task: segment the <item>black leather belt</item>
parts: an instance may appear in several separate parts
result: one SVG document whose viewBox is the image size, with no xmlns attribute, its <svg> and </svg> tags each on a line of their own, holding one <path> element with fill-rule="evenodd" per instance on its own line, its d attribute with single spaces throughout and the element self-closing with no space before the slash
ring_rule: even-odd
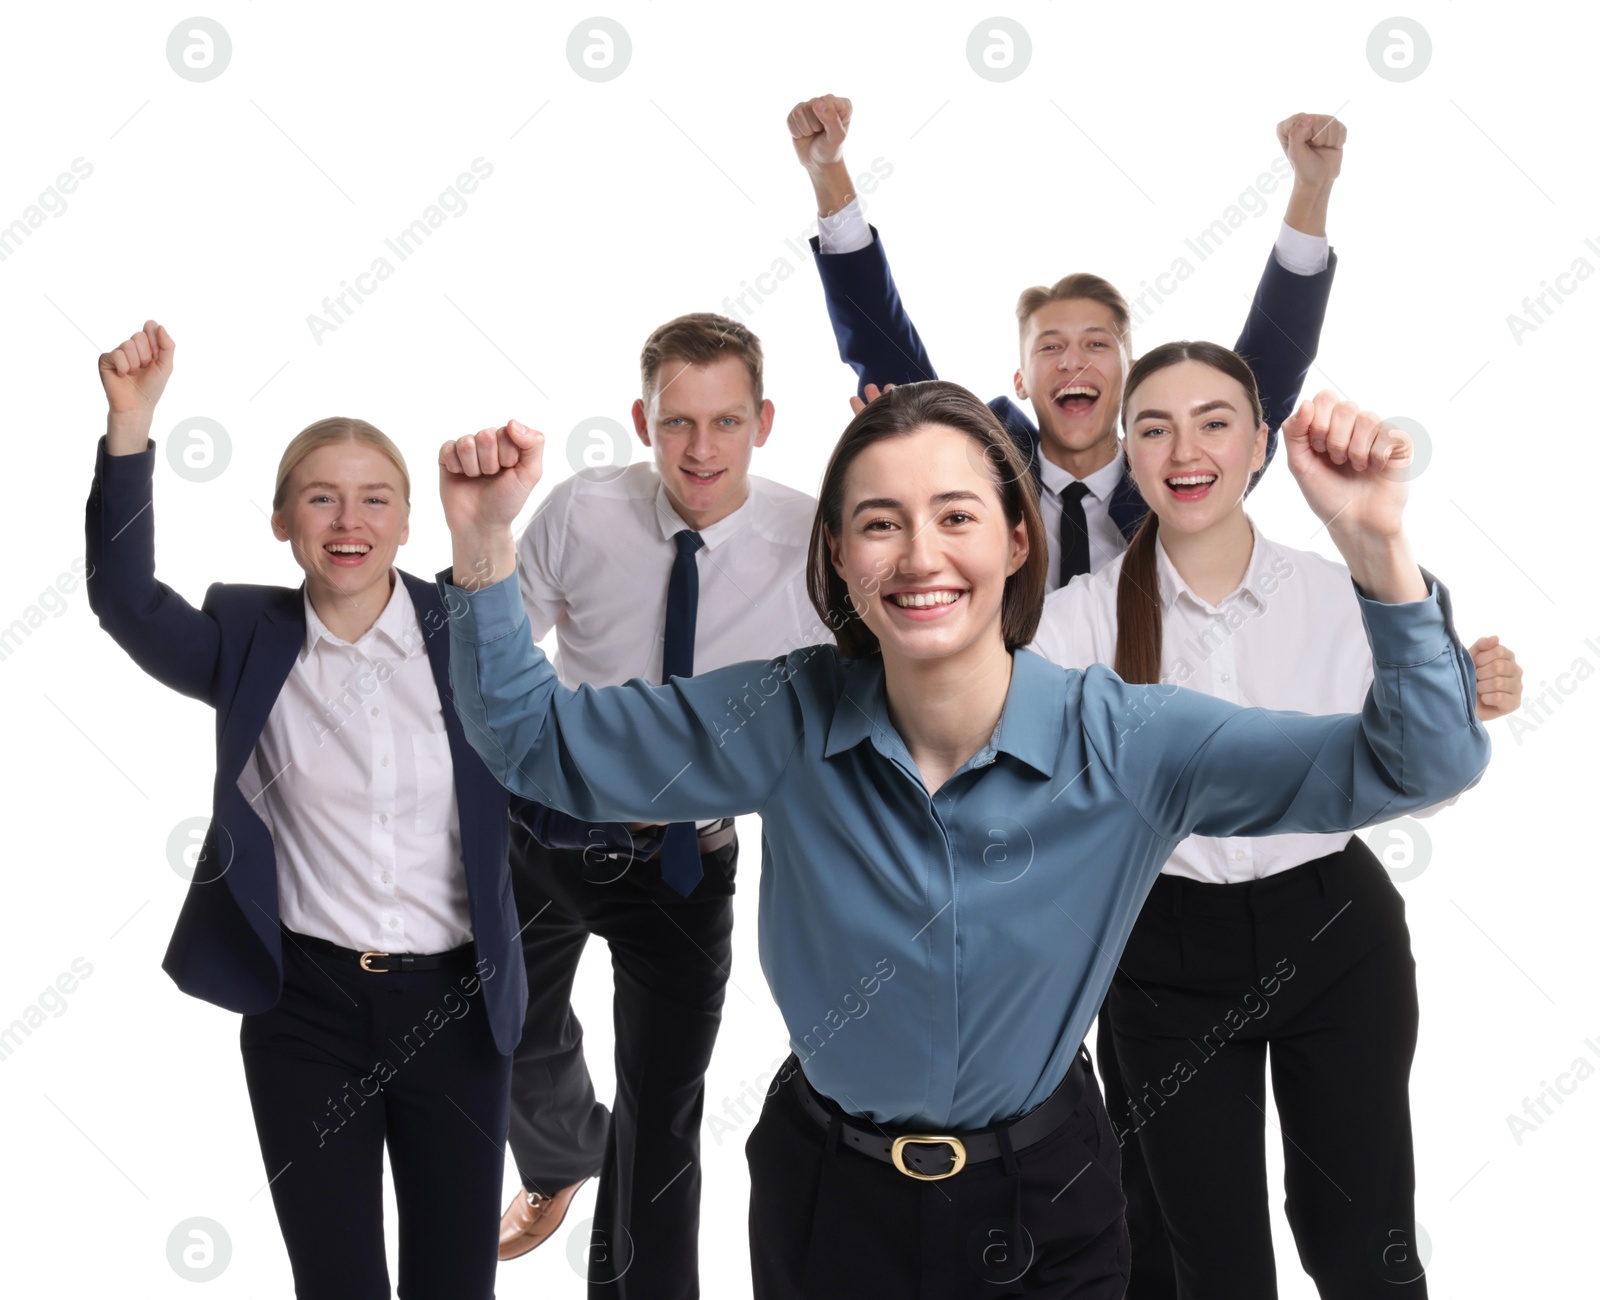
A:
<svg viewBox="0 0 1600 1300">
<path fill-rule="evenodd" d="M 951 1177 L 967 1166 L 998 1158 L 1001 1152 L 997 1130 L 1005 1129 L 1014 1153 L 1033 1145 L 1052 1134 L 1069 1118 L 1083 1096 L 1091 1063 L 1082 1046 L 1061 1083 L 1043 1103 L 1021 1118 L 980 1131 L 963 1134 L 889 1133 L 877 1126 L 865 1126 L 811 1088 L 793 1055 L 786 1064 L 802 1109 L 825 1130 L 838 1120 L 841 1138 L 851 1149 L 891 1165 L 913 1179 L 932 1181 Z"/>
<path fill-rule="evenodd" d="M 282 927 L 286 939 L 304 949 L 318 952 L 357 966 L 367 973 L 385 973 L 430 971 L 460 964 L 471 964 L 474 953 L 474 944 L 470 942 L 452 950 L 433 954 L 398 954 L 376 951 L 364 951 L 347 948 L 316 936 L 307 935 Z"/>
</svg>

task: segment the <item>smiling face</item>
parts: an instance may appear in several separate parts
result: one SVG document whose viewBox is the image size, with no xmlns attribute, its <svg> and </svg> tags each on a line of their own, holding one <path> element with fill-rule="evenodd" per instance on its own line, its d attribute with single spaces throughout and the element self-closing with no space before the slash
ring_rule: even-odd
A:
<svg viewBox="0 0 1600 1300">
<path fill-rule="evenodd" d="M 1183 360 L 1153 372 L 1127 395 L 1127 452 L 1133 478 L 1164 530 L 1201 533 L 1240 509 L 1253 472 L 1264 463 L 1268 428 L 1256 420 L 1251 400 L 1238 380 L 1198 360 Z"/>
<path fill-rule="evenodd" d="M 677 358 L 664 359 L 658 368 L 648 401 L 636 401 L 632 412 L 638 437 L 654 452 L 655 466 L 679 515 L 694 529 L 704 528 L 737 510 L 747 497 L 749 465 L 754 448 L 764 444 L 770 432 L 775 408 L 770 401 L 755 402 L 749 369 L 739 357 L 728 356 L 706 365 L 694 365 Z"/>
<path fill-rule="evenodd" d="M 289 476 L 282 507 L 271 515 L 275 537 L 290 542 L 297 562 L 303 568 L 314 604 L 321 596 L 342 597 L 358 604 L 369 592 L 380 595 L 379 609 L 390 588 L 390 572 L 399 547 L 409 536 L 409 507 L 402 493 L 400 473 L 394 463 L 378 449 L 353 439 L 316 448 L 299 461 Z"/>
<path fill-rule="evenodd" d="M 1030 316 L 1021 341 L 1021 365 L 1013 378 L 1019 400 L 1031 401 L 1046 448 L 1073 456 L 1101 452 L 1108 462 L 1114 452 L 1121 395 L 1129 366 L 1127 343 L 1118 330 L 1115 316 L 1107 305 L 1084 297 L 1042 303 Z"/>
<path fill-rule="evenodd" d="M 884 437 L 864 448 L 850 464 L 845 482 L 839 535 L 828 537 L 830 558 L 865 626 L 875 635 L 886 659 L 938 660 L 988 643 L 1003 648 L 1001 613 L 1006 579 L 1022 566 L 1029 552 L 1026 523 L 1008 524 L 1000 494 L 980 445 L 969 435 L 945 425 L 922 425 L 909 434 Z"/>
</svg>

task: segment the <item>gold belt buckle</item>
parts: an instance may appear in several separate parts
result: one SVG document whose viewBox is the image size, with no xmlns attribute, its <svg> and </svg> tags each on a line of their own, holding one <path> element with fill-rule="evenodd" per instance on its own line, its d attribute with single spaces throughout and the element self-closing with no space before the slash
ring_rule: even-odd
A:
<svg viewBox="0 0 1600 1300">
<path fill-rule="evenodd" d="M 360 968 L 370 973 L 390 973 L 389 971 L 375 968 L 369 965 L 369 958 L 376 957 L 385 957 L 392 955 L 386 952 L 368 951 L 361 954 L 359 961 Z"/>
<path fill-rule="evenodd" d="M 966 1164 L 967 1154 L 963 1143 L 958 1137 L 947 1135 L 931 1135 L 911 1134 L 894 1138 L 891 1149 L 891 1159 L 894 1166 L 901 1173 L 921 1181 L 938 1181 L 952 1176 L 960 1172 Z M 927 1144 L 938 1143 L 948 1144 L 953 1151 L 953 1163 L 951 1168 L 944 1173 L 926 1174 L 908 1167 L 904 1161 L 903 1151 L 907 1143 Z"/>
</svg>

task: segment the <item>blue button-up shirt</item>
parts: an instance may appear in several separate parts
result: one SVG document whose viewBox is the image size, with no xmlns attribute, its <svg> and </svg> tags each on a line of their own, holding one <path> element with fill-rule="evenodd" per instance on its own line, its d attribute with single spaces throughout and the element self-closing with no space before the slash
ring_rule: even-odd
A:
<svg viewBox="0 0 1600 1300">
<path fill-rule="evenodd" d="M 451 680 L 466 735 L 511 791 L 591 821 L 677 821 L 760 813 L 763 832 L 759 935 L 762 967 L 809 1081 L 848 1110 L 886 1124 L 940 1132 L 973 1130 L 1029 1111 L 1061 1081 L 1101 1003 L 1142 902 L 1175 845 L 1192 832 L 1218 836 L 1349 830 L 1452 797 L 1482 774 L 1490 744 L 1474 713 L 1475 669 L 1452 629 L 1444 589 L 1407 605 L 1360 601 L 1377 671 L 1363 714 L 1325 717 L 1244 708 L 1175 686 L 1125 684 L 1108 669 L 1062 670 L 1027 649 L 1015 651 L 1005 708 L 989 741 L 931 794 L 888 715 L 881 656 L 847 661 L 829 644 L 651 686 L 639 678 L 614 687 L 566 689 L 532 639 L 514 576 L 470 594 L 439 577 L 451 619 Z"/>
</svg>

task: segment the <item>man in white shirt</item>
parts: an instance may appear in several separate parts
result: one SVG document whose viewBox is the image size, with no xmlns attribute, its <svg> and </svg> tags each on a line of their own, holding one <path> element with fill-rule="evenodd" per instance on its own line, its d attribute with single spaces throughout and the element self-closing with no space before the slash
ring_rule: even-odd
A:
<svg viewBox="0 0 1600 1300">
<path fill-rule="evenodd" d="M 1038 483 L 1050 558 L 1046 590 L 1054 591 L 1079 573 L 1095 571 L 1123 550 L 1145 513 L 1144 502 L 1124 472 L 1117 429 L 1123 387 L 1131 360 L 1131 325 L 1177 284 L 1166 275 L 1155 277 L 1167 290 L 1144 285 L 1131 306 L 1115 286 L 1097 275 L 1078 272 L 1021 293 L 1016 310 L 1020 357 L 1012 383 L 1017 402 L 1003 396 L 988 403 L 1030 461 Z M 1250 189 L 1255 203 L 1292 173 L 1293 183 L 1283 222 L 1236 347 L 1255 371 L 1272 436 L 1267 455 L 1271 462 L 1278 425 L 1291 413 L 1315 354 L 1336 260 L 1326 238 L 1326 214 L 1332 187 L 1340 171 L 1346 127 L 1334 116 L 1297 113 L 1276 126 L 1285 156 Z M 867 223 L 842 156 L 852 114 L 851 101 L 831 95 L 800 102 L 787 117 L 794 148 L 813 185 L 818 209 L 818 234 L 812 241 L 841 357 L 856 370 L 866 399 L 884 385 L 938 377 L 900 298 L 876 230 Z M 1208 229 L 1198 240 L 1220 238 Z M 1016 402 L 1031 405 L 1032 419 Z"/>
<path fill-rule="evenodd" d="M 590 1257 L 590 1294 L 617 1298 L 698 1296 L 699 1137 L 706 1070 L 718 1027 L 731 956 L 732 901 L 737 847 L 731 820 L 697 827 L 592 826 L 543 808 L 512 829 L 512 870 L 529 976 L 529 1011 L 514 1068 L 510 1141 L 525 1190 L 508 1208 L 502 1223 L 501 1259 L 514 1258 L 549 1238 L 583 1179 L 601 1174 Z M 520 584 L 535 640 L 556 630 L 555 666 L 564 684 L 601 686 L 689 674 L 833 640 L 807 599 L 805 577 L 815 502 L 806 494 L 748 474 L 752 454 L 770 435 L 775 408 L 763 395 L 761 344 L 747 328 L 723 316 L 695 312 L 654 330 L 641 353 L 642 397 L 633 404 L 633 426 L 653 461 L 585 469 L 556 485 L 526 528 L 518 547 Z M 617 1096 L 611 1114 L 594 1096 L 569 998 L 580 955 L 590 933 L 608 940 L 615 974 Z"/>
</svg>

